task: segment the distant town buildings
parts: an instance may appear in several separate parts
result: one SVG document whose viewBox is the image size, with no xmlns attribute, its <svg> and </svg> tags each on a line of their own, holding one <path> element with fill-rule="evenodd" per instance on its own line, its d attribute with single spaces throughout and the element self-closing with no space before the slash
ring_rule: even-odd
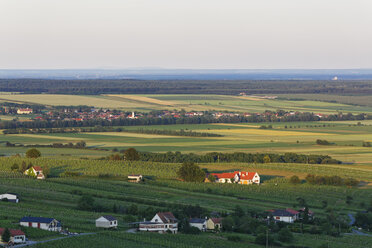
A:
<svg viewBox="0 0 372 248">
<path fill-rule="evenodd" d="M 21 108 L 17 110 L 17 114 L 29 114 L 33 113 L 33 110 L 30 108 Z"/>
</svg>

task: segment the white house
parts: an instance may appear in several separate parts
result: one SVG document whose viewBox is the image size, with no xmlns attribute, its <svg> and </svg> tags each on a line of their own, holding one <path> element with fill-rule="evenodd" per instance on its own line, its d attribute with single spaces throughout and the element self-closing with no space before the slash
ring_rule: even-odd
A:
<svg viewBox="0 0 372 248">
<path fill-rule="evenodd" d="M 295 210 L 287 208 L 288 209 L 282 210 L 283 209 L 270 210 L 271 214 L 270 213 L 268 217 L 269 219 L 271 215 L 275 221 L 279 221 L 288 223 L 292 223 L 298 219 L 299 219 L 299 212 Z"/>
<path fill-rule="evenodd" d="M 57 220 L 53 218 L 35 217 L 23 217 L 20 221 L 20 223 L 19 223 L 21 226 L 37 228 L 49 231 L 61 231 L 62 229 L 60 221 Z"/>
<path fill-rule="evenodd" d="M 112 216 L 108 215 L 103 215 L 105 216 L 102 216 L 97 219 L 96 220 L 96 227 L 107 228 L 117 228 L 118 224 L 118 222 L 116 218 Z"/>
<path fill-rule="evenodd" d="M 34 111 L 30 108 L 21 108 L 17 110 L 17 114 L 30 114 Z"/>
<path fill-rule="evenodd" d="M 1 194 L 0 197 L 0 201 L 4 201 L 4 200 L 6 201 L 18 203 L 19 201 L 18 195 L 17 194 L 5 193 L 6 194 Z"/>
<path fill-rule="evenodd" d="M 143 176 L 141 175 L 128 175 L 128 181 L 131 182 L 137 182 L 137 183 L 143 180 Z"/>
<path fill-rule="evenodd" d="M 260 184 L 260 177 L 257 172 L 249 172 L 233 171 L 235 172 L 221 173 L 210 173 L 216 178 L 216 182 L 223 183 L 235 183 L 247 185 L 252 184 Z"/>
<path fill-rule="evenodd" d="M 201 231 L 206 231 L 207 229 L 207 219 L 193 218 L 189 220 L 189 224 L 191 227 L 195 227 L 199 229 Z"/>
<path fill-rule="evenodd" d="M 171 212 L 159 212 L 153 217 L 151 221 L 147 221 L 139 223 L 139 231 L 155 232 L 162 233 L 170 232 L 173 233 L 177 233 L 178 231 L 178 221 Z"/>
<path fill-rule="evenodd" d="M 22 231 L 21 230 L 9 229 L 11 235 L 10 242 L 11 243 L 16 244 L 25 243 L 26 239 L 25 233 Z M 4 233 L 5 229 L 6 228 L 0 228 L 0 242 L 4 242 L 2 240 L 2 234 Z"/>
<path fill-rule="evenodd" d="M 25 171 L 24 174 L 30 176 L 36 177 L 36 179 L 45 179 L 45 175 L 43 173 L 43 169 L 39 166 L 34 166 L 30 168 Z"/>
</svg>

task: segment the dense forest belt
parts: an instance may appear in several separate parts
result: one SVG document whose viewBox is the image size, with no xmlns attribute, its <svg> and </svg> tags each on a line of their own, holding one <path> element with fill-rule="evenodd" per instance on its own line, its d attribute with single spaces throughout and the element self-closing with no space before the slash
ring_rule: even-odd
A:
<svg viewBox="0 0 372 248">
<path fill-rule="evenodd" d="M 233 153 L 221 153 L 215 152 L 202 155 L 191 153 L 171 152 L 163 153 L 159 153 L 139 152 L 139 160 L 144 161 L 154 162 L 175 163 L 192 162 L 199 163 L 209 163 L 232 162 L 257 163 L 293 163 L 316 164 L 339 164 L 342 162 L 325 155 L 305 155 L 293 153 L 276 154 L 254 153 L 256 154 L 239 152 Z M 113 154 L 108 157 L 108 159 L 113 160 L 117 160 L 124 159 L 124 157 L 117 154 Z"/>
<path fill-rule="evenodd" d="M 160 80 L 53 80 L 31 79 L 0 79 L 0 91 L 7 92 L 39 93 L 62 94 L 88 95 L 109 94 L 210 94 L 235 95 L 245 91 L 248 94 L 299 94 L 303 93 L 310 94 L 327 94 L 350 95 L 372 95 L 372 80 L 348 81 L 324 81 L 302 80 L 293 80 L 289 81 L 281 80 L 272 81 L 260 80 Z"/>
<path fill-rule="evenodd" d="M 87 128 L 53 128 L 45 129 L 47 128 L 25 129 L 8 129 L 3 131 L 4 134 L 28 134 L 51 133 L 71 133 L 94 132 L 126 132 L 144 134 L 152 134 L 161 135 L 178 136 L 201 137 L 223 137 L 223 135 L 212 133 L 199 132 L 180 130 L 169 130 L 147 129 L 142 129 L 142 128 L 134 130 L 130 130 L 124 129 L 120 127 L 115 128 L 115 127 L 89 127 Z"/>
<path fill-rule="evenodd" d="M 281 119 L 255 115 L 246 117 L 244 116 L 224 116 L 217 118 L 210 116 L 184 117 L 177 118 L 173 117 L 160 118 L 158 117 L 145 117 L 136 119 L 122 118 L 112 120 L 92 119 L 80 121 L 72 120 L 66 121 L 62 120 L 54 121 L 50 120 L 42 121 L 0 121 L 0 129 L 44 128 L 58 128 L 81 127 L 92 127 L 99 126 L 103 127 L 112 126 L 138 126 L 161 125 L 186 124 L 197 124 L 220 123 L 243 123 L 282 122 L 317 121 L 333 121 L 356 120 L 365 120 L 372 119 L 372 115 L 359 114 L 357 115 L 350 114 L 340 115 L 336 114 L 321 118 L 311 113 L 303 113 L 298 115 L 282 117 Z M 13 133 L 8 131 L 4 131 L 4 133 Z"/>
</svg>

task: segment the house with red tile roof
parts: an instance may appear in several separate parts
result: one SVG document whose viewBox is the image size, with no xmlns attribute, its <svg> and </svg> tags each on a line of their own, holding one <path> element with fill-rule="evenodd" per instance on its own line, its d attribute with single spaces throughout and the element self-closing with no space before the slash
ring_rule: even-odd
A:
<svg viewBox="0 0 372 248">
<path fill-rule="evenodd" d="M 25 233 L 21 230 L 13 229 L 9 229 L 11 237 L 10 239 L 10 243 L 15 244 L 25 243 L 26 239 Z M 2 236 L 5 230 L 5 228 L 0 228 L 0 242 L 4 242 L 2 240 Z"/>
<path fill-rule="evenodd" d="M 247 185 L 252 184 L 260 184 L 260 177 L 257 172 L 251 172 L 233 171 L 235 172 L 223 173 L 210 173 L 216 178 L 216 182 L 223 183 L 235 183 Z"/>
<path fill-rule="evenodd" d="M 26 175 L 35 177 L 37 179 L 45 179 L 45 175 L 43 173 L 43 169 L 39 166 L 34 166 L 30 168 L 25 171 L 24 174 Z"/>
<path fill-rule="evenodd" d="M 207 230 L 221 230 L 222 228 L 222 218 L 209 218 L 207 221 Z"/>
</svg>

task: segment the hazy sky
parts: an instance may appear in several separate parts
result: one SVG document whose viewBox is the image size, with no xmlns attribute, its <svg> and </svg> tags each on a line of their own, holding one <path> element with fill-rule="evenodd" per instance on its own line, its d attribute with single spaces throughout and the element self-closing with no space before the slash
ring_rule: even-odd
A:
<svg viewBox="0 0 372 248">
<path fill-rule="evenodd" d="M 229 68 L 251 69 L 284 68 L 372 68 L 372 0 L 0 0 L 0 69 L 71 68 L 132 68 L 145 67 L 215 69 Z"/>
</svg>

